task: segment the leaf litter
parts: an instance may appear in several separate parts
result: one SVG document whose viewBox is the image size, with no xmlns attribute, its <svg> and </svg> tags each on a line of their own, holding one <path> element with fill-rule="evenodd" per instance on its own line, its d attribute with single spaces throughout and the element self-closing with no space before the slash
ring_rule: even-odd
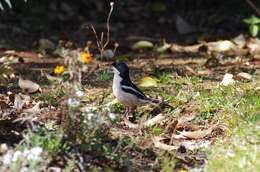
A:
<svg viewBox="0 0 260 172">
<path fill-rule="evenodd" d="M 222 124 L 212 122 L 212 123 L 201 124 L 193 121 L 199 114 L 195 108 L 197 106 L 191 98 L 187 98 L 184 104 L 180 104 L 177 109 L 170 113 L 160 110 L 160 113 L 155 114 L 148 114 L 147 117 L 141 117 L 139 121 L 126 121 L 127 127 L 120 124 L 111 124 L 109 129 L 110 137 L 114 139 L 128 137 L 141 148 L 150 149 L 156 152 L 166 151 L 171 153 L 176 152 L 176 158 L 180 160 L 187 169 L 193 168 L 190 164 L 198 162 L 205 161 L 206 158 L 200 150 L 213 144 L 217 136 L 219 136 L 218 130 L 224 131 L 227 128 Z M 36 121 L 45 122 L 49 120 L 61 120 L 61 111 L 48 105 L 44 108 L 42 108 L 46 102 L 39 101 L 33 94 L 27 95 L 19 93 L 18 94 L 4 95 L 0 102 L 1 111 L 5 113 L 5 119 L 1 115 L 2 121 L 6 120 L 8 115 L 11 119 L 12 125 L 24 125 Z M 150 64 L 164 64 L 161 66 L 170 66 L 170 68 L 177 66 L 185 72 L 181 73 L 185 76 L 199 76 L 217 78 L 217 83 L 227 86 L 235 83 L 237 78 L 233 78 L 233 74 L 243 80 L 252 81 L 252 75 L 246 72 L 250 72 L 250 66 L 246 65 L 242 66 L 245 71 L 243 74 L 237 72 L 237 63 L 233 63 L 230 68 L 224 66 L 226 61 L 223 61 L 214 67 L 206 68 L 202 65 L 198 69 L 196 65 L 187 65 L 198 60 L 186 59 L 188 60 L 178 59 L 174 60 L 165 58 L 167 59 L 152 59 Z M 107 83 L 104 83 L 103 87 L 88 87 L 84 97 L 86 107 L 92 106 L 96 106 L 97 95 L 101 95 L 101 103 L 97 109 L 102 107 L 102 98 L 104 90 L 107 89 Z M 233 51 L 235 46 L 245 47 L 247 45 L 236 40 L 236 42 L 224 41 L 215 42 L 207 45 L 209 49 L 206 51 L 225 51 L 223 52 Z M 40 84 L 19 78 L 18 85 L 24 93 L 34 93 L 40 90 Z M 160 81 L 151 77 L 144 77 L 142 81 L 145 87 L 152 87 L 148 89 L 159 89 Z M 199 45 L 191 47 L 181 47 L 180 52 L 185 51 L 195 53 L 199 51 Z M 152 128 L 161 129 L 160 133 L 155 135 L 153 134 L 144 137 L 144 132 Z M 62 82 L 61 77 L 54 77 L 46 73 L 43 73 L 48 80 Z M 189 89 L 192 84 L 186 81 L 184 89 Z M 204 85 L 203 88 L 210 90 L 212 86 Z M 147 64 L 141 58 L 138 64 Z M 13 100 L 5 98 L 14 96 Z M 204 58 L 198 63 L 205 62 Z M 90 99 L 91 95 L 95 97 L 93 100 Z M 64 106 L 62 100 L 59 105 Z M 57 119 L 52 117 L 57 115 Z M 174 96 L 179 96 L 179 94 L 175 94 Z M 223 72 L 223 67 L 226 70 Z M 47 89 L 42 90 L 47 92 Z M 199 86 L 201 82 L 196 85 Z M 109 101 L 108 106 L 111 105 Z M 227 61 L 230 62 L 229 58 Z M 229 77 L 224 77 L 228 75 Z"/>
</svg>

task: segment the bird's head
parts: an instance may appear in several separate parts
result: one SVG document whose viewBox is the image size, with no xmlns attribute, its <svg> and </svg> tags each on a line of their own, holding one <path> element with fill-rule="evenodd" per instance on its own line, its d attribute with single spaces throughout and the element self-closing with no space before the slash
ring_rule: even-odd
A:
<svg viewBox="0 0 260 172">
<path fill-rule="evenodd" d="M 123 78 L 129 78 L 129 69 L 127 65 L 125 63 L 121 62 L 115 62 L 111 65 L 113 66 L 114 73 L 119 75 Z"/>
</svg>

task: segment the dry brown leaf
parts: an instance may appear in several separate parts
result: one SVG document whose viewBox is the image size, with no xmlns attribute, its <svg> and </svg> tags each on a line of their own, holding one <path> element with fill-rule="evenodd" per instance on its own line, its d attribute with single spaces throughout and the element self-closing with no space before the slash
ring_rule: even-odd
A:
<svg viewBox="0 0 260 172">
<path fill-rule="evenodd" d="M 172 52 L 177 53 L 175 52 L 180 53 L 184 52 L 189 53 L 195 53 L 199 52 L 199 48 L 203 45 L 202 44 L 198 44 L 189 46 L 183 46 L 175 44 L 172 44 L 171 49 Z"/>
<path fill-rule="evenodd" d="M 159 114 L 152 118 L 144 122 L 144 126 L 147 127 L 153 126 L 154 125 L 162 121 L 165 117 L 164 115 L 160 113 L 161 114 Z"/>
<path fill-rule="evenodd" d="M 209 128 L 205 130 L 200 130 L 202 129 L 195 131 L 185 131 L 179 132 L 180 134 L 181 135 L 191 139 L 201 139 L 212 133 L 212 132 L 216 127 L 218 125 L 214 125 Z"/>
<path fill-rule="evenodd" d="M 255 56 L 259 56 L 260 54 L 260 40 L 257 38 L 251 38 L 247 40 L 246 47 L 249 51 L 250 54 Z"/>
<path fill-rule="evenodd" d="M 196 73 L 198 73 L 198 75 L 203 76 L 208 76 L 213 74 L 212 70 L 207 69 L 205 70 L 200 70 Z"/>
<path fill-rule="evenodd" d="M 185 74 L 189 76 L 197 75 L 197 74 L 191 67 L 187 66 L 185 66 Z"/>
<path fill-rule="evenodd" d="M 247 81 L 252 80 L 252 75 L 249 74 L 244 72 L 241 72 L 237 74 L 237 77 L 242 80 L 249 80 Z"/>
<path fill-rule="evenodd" d="M 126 118 L 124 118 L 124 123 L 130 128 L 137 128 L 140 126 L 137 124 L 135 124 L 130 121 Z"/>
<path fill-rule="evenodd" d="M 36 114 L 40 113 L 40 109 L 41 111 L 40 106 L 41 102 L 36 103 L 32 108 L 31 108 L 23 110 L 23 112 L 32 114 Z"/>
<path fill-rule="evenodd" d="M 18 110 L 20 110 L 24 107 L 23 106 L 25 103 L 22 98 L 21 95 L 17 94 L 15 95 L 14 104 L 14 108 Z"/>
<path fill-rule="evenodd" d="M 52 76 L 48 74 L 43 72 L 42 74 L 45 76 L 46 76 L 46 78 L 50 81 L 58 81 L 59 83 L 62 82 L 62 78 L 60 77 L 58 77 Z"/>
<path fill-rule="evenodd" d="M 29 80 L 25 80 L 21 77 L 19 77 L 19 79 L 18 84 L 20 88 L 21 88 L 23 92 L 33 93 L 37 92 L 40 88 L 40 86 L 36 83 L 33 82 Z"/>
<path fill-rule="evenodd" d="M 168 151 L 170 151 L 178 149 L 178 148 L 179 147 L 175 146 L 168 145 L 159 141 L 163 140 L 163 138 L 159 137 L 153 137 L 152 140 L 154 144 L 154 147 Z"/>
<path fill-rule="evenodd" d="M 159 114 L 156 116 L 146 121 L 144 121 L 142 125 L 136 124 L 131 122 L 127 119 L 125 117 L 124 121 L 126 125 L 130 128 L 137 128 L 142 126 L 147 127 L 153 126 L 154 125 L 162 121 L 165 117 L 165 116 L 160 113 L 161 114 Z"/>
<path fill-rule="evenodd" d="M 233 42 L 226 40 L 223 40 L 214 42 L 209 42 L 205 45 L 207 45 L 209 51 L 214 52 L 222 52 L 236 50 L 238 48 Z"/>
<path fill-rule="evenodd" d="M 5 101 L 0 101 L 0 109 L 7 109 L 9 106 Z"/>
<path fill-rule="evenodd" d="M 183 127 L 185 124 L 186 123 L 192 120 L 192 119 L 197 115 L 193 114 L 189 116 L 182 116 L 178 121 L 176 128 Z"/>
</svg>

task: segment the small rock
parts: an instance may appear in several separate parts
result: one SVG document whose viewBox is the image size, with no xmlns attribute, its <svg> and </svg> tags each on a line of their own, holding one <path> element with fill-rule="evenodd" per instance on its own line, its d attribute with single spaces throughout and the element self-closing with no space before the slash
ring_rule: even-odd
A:
<svg viewBox="0 0 260 172">
<path fill-rule="evenodd" d="M 54 50 L 55 48 L 55 44 L 51 41 L 48 39 L 43 38 L 39 40 L 39 49 L 42 50 Z"/>
<path fill-rule="evenodd" d="M 252 80 L 252 75 L 249 74 L 244 72 L 240 72 L 242 73 L 237 74 L 237 77 L 242 80 L 248 80 L 246 81 Z"/>
<path fill-rule="evenodd" d="M 7 144 L 4 143 L 0 145 L 0 154 L 4 154 L 8 151 L 8 147 Z"/>
<path fill-rule="evenodd" d="M 114 52 L 110 49 L 108 49 L 103 52 L 103 56 L 107 59 L 112 59 L 114 56 Z"/>
</svg>

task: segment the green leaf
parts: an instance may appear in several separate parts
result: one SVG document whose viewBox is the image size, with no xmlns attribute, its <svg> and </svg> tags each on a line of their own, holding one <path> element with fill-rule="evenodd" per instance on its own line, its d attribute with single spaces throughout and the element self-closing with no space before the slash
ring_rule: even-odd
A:
<svg viewBox="0 0 260 172">
<path fill-rule="evenodd" d="M 250 34 L 254 37 L 256 37 L 258 33 L 259 29 L 259 26 L 257 25 L 250 25 L 249 28 Z"/>
<path fill-rule="evenodd" d="M 152 42 L 141 40 L 143 41 L 139 41 L 135 43 L 132 47 L 132 49 L 136 50 L 139 49 L 146 49 L 153 48 L 153 43 L 150 43 Z"/>
<path fill-rule="evenodd" d="M 144 77 L 140 82 L 139 86 L 144 87 L 157 87 L 157 81 L 154 79 L 150 77 Z"/>
<path fill-rule="evenodd" d="M 260 22 L 260 18 L 259 18 L 255 16 L 250 16 L 252 17 L 242 20 L 246 23 L 252 25 L 259 24 Z"/>
<path fill-rule="evenodd" d="M 157 52 L 162 53 L 168 50 L 171 46 L 172 45 L 165 42 L 163 45 L 157 48 Z"/>
</svg>

